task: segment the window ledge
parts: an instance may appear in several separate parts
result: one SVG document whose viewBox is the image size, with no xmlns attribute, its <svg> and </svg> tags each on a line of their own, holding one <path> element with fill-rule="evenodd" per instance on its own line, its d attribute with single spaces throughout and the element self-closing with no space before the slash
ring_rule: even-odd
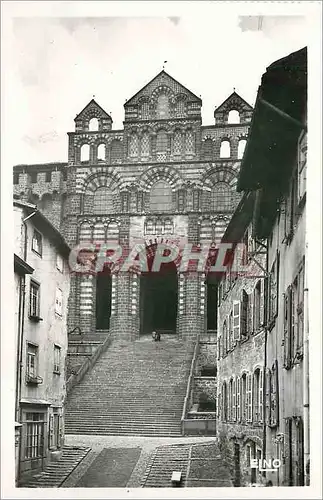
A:
<svg viewBox="0 0 323 500">
<path fill-rule="evenodd" d="M 38 322 L 43 321 L 43 318 L 39 317 L 41 316 L 35 315 L 29 315 L 29 319 L 34 322 Z"/>
<path fill-rule="evenodd" d="M 61 372 L 57 370 L 53 370 L 53 374 L 57 375 L 61 375 Z"/>
<path fill-rule="evenodd" d="M 32 252 L 34 253 L 41 258 L 42 258 L 42 253 L 40 253 L 34 249 L 32 247 Z"/>
<path fill-rule="evenodd" d="M 29 384 L 37 385 L 42 383 L 43 381 L 42 377 L 38 376 L 31 376 L 27 375 L 26 378 L 26 383 Z"/>
</svg>

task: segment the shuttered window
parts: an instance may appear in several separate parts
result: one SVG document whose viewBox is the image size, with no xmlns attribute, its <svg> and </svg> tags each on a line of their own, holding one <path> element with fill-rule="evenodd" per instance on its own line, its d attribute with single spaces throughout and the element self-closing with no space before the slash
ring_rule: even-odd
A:
<svg viewBox="0 0 323 500">
<path fill-rule="evenodd" d="M 240 377 L 237 377 L 236 382 L 236 408 L 237 406 L 236 417 L 237 421 L 240 422 L 241 420 L 241 381 Z"/>
<path fill-rule="evenodd" d="M 253 377 L 252 374 L 247 374 L 246 380 L 247 384 L 246 396 L 247 402 L 247 420 L 248 422 L 252 422 L 252 381 Z"/>
<path fill-rule="evenodd" d="M 236 380 L 234 379 L 232 383 L 232 388 L 233 392 L 232 399 L 232 420 L 235 422 L 237 419 L 237 409 L 236 392 Z"/>
<path fill-rule="evenodd" d="M 292 313 L 292 289 L 290 285 L 287 290 L 284 296 L 284 337 L 283 341 L 284 351 L 284 368 L 288 370 L 291 366 L 291 335 Z"/>
<path fill-rule="evenodd" d="M 240 301 L 234 301 L 233 304 L 233 341 L 235 345 L 239 339 L 240 341 L 240 325 L 241 327 L 240 318 Z"/>
<path fill-rule="evenodd" d="M 279 402 L 278 379 L 278 363 L 276 359 L 273 365 L 271 373 L 270 382 L 270 426 L 275 427 L 279 424 Z"/>
</svg>

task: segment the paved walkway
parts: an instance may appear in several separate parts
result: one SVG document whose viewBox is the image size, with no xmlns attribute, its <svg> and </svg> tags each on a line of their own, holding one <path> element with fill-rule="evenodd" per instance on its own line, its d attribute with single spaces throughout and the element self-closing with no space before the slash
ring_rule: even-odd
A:
<svg viewBox="0 0 323 500">
<path fill-rule="evenodd" d="M 66 445 L 84 446 L 92 448 L 85 458 L 61 486 L 65 488 L 82 486 L 85 487 L 126 487 L 131 488 L 142 487 L 142 482 L 148 466 L 157 448 L 166 445 L 209 443 L 217 439 L 210 437 L 180 437 L 176 438 L 160 437 L 116 436 L 108 436 L 66 435 Z M 113 475 L 117 470 L 124 472 L 118 476 Z M 109 476 L 113 484 L 106 484 Z M 129 465 L 125 467 L 125 460 L 129 459 Z M 117 449 L 122 449 L 119 454 Z"/>
</svg>

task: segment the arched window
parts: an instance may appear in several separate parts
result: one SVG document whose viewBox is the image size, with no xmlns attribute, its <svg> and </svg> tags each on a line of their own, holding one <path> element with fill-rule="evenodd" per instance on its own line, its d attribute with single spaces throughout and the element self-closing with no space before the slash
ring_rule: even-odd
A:
<svg viewBox="0 0 323 500">
<path fill-rule="evenodd" d="M 213 211 L 228 211 L 232 209 L 232 192 L 230 186 L 225 182 L 218 182 L 213 188 L 211 194 L 211 205 Z"/>
<path fill-rule="evenodd" d="M 156 152 L 159 153 L 166 153 L 167 151 L 167 134 L 164 130 L 160 130 L 157 134 L 156 145 Z"/>
<path fill-rule="evenodd" d="M 186 154 L 194 154 L 195 149 L 194 140 L 194 135 L 191 129 L 186 132 L 185 139 L 185 150 Z"/>
<path fill-rule="evenodd" d="M 116 139 L 111 142 L 111 162 L 117 162 L 121 160 L 123 155 L 122 144 L 120 140 L 119 140 Z"/>
<path fill-rule="evenodd" d="M 153 212 L 168 212 L 172 210 L 172 191 L 170 186 L 167 182 L 163 181 L 157 181 L 151 189 L 150 198 L 150 210 Z"/>
<path fill-rule="evenodd" d="M 150 140 L 149 135 L 147 132 L 143 134 L 141 140 L 141 157 L 148 157 L 150 154 Z"/>
<path fill-rule="evenodd" d="M 221 141 L 220 152 L 220 158 L 229 158 L 231 154 L 230 149 L 230 144 L 229 140 L 223 140 Z"/>
<path fill-rule="evenodd" d="M 129 156 L 132 157 L 137 157 L 139 154 L 139 140 L 137 134 L 136 135 L 135 133 L 131 135 L 129 141 Z"/>
<path fill-rule="evenodd" d="M 89 131 L 98 131 L 99 129 L 99 122 L 97 118 L 92 118 L 91 120 L 90 118 L 89 125 Z"/>
<path fill-rule="evenodd" d="M 182 212 L 183 211 L 185 210 L 185 191 L 182 189 L 180 189 L 177 194 L 178 206 L 178 211 Z"/>
<path fill-rule="evenodd" d="M 88 162 L 90 158 L 90 146 L 87 144 L 83 144 L 81 147 L 81 155 L 80 153 L 81 162 Z"/>
<path fill-rule="evenodd" d="M 238 111 L 236 110 L 231 110 L 228 114 L 228 124 L 239 124 L 240 122 L 240 115 Z"/>
<path fill-rule="evenodd" d="M 181 99 L 177 101 L 176 106 L 176 116 L 179 117 L 184 117 L 185 115 L 185 103 L 183 99 Z"/>
<path fill-rule="evenodd" d="M 238 145 L 238 159 L 242 159 L 243 157 L 244 152 L 246 144 L 247 141 L 244 139 L 240 139 Z"/>
<path fill-rule="evenodd" d="M 122 192 L 121 195 L 121 211 L 124 213 L 129 211 L 129 193 L 127 192 Z"/>
<path fill-rule="evenodd" d="M 165 119 L 169 117 L 169 100 L 167 95 L 163 93 L 158 96 L 157 105 L 157 117 L 161 119 Z"/>
<path fill-rule="evenodd" d="M 113 195 L 110 189 L 106 187 L 101 187 L 96 190 L 94 194 L 93 205 L 93 213 L 98 214 L 106 214 L 113 213 Z"/>
<path fill-rule="evenodd" d="M 176 155 L 181 155 L 182 153 L 182 149 L 183 143 L 182 138 L 182 134 L 180 130 L 176 130 L 174 133 L 173 140 L 173 154 Z"/>
<path fill-rule="evenodd" d="M 100 160 L 105 160 L 106 154 L 106 149 L 105 144 L 100 144 L 97 149 L 97 159 Z"/>
<path fill-rule="evenodd" d="M 202 148 L 203 154 L 205 159 L 211 160 L 213 157 L 213 142 L 211 138 L 208 138 L 203 141 Z"/>
<path fill-rule="evenodd" d="M 193 192 L 193 210 L 199 210 L 200 208 L 200 191 L 197 189 L 196 188 Z"/>
<path fill-rule="evenodd" d="M 149 119 L 149 102 L 143 102 L 141 105 L 141 119 L 145 120 Z"/>
</svg>

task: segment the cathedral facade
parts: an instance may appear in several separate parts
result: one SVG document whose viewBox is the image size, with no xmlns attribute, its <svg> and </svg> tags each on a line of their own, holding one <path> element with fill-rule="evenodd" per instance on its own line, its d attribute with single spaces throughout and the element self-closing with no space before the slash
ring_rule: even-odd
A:
<svg viewBox="0 0 323 500">
<path fill-rule="evenodd" d="M 164 242 L 181 247 L 186 244 L 215 244 L 219 242 L 240 199 L 236 189 L 237 178 L 252 114 L 252 107 L 234 91 L 214 112 L 214 124 L 208 126 L 202 125 L 201 112 L 202 100 L 166 73 L 162 71 L 124 104 L 124 126 L 122 130 L 113 130 L 111 117 L 93 100 L 75 117 L 75 131 L 68 133 L 69 141 L 67 163 L 36 165 L 19 165 L 14 167 L 14 194 L 19 198 L 34 203 L 62 233 L 71 248 L 90 242 L 100 245 L 114 241 L 129 252 L 137 243 L 142 244 L 153 253 L 156 244 Z M 150 332 L 176 333 L 183 339 L 194 339 L 198 333 L 215 332 L 216 326 L 217 290 L 209 283 L 206 272 L 180 272 L 179 267 L 175 264 L 167 266 L 166 273 L 112 272 L 106 267 L 100 273 L 72 274 L 70 293 L 68 300 L 68 331 L 77 327 L 84 333 L 110 331 L 114 336 L 132 340 Z"/>
</svg>

